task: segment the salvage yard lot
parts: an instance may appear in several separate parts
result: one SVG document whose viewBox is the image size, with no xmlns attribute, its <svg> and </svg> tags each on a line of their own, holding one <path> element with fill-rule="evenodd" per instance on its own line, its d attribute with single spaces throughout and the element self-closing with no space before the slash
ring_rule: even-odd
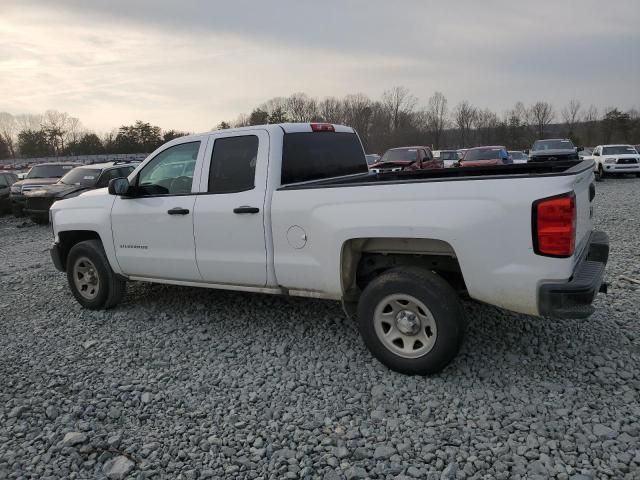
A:
<svg viewBox="0 0 640 480">
<path fill-rule="evenodd" d="M 55 270 L 49 258 L 50 229 L 6 216 L 0 219 L 0 478 L 20 478 L 119 478 L 111 460 L 118 457 L 132 478 L 350 478 L 606 478 L 640 478 L 640 285 L 621 277 L 640 279 L 640 179 L 624 178 L 597 183 L 594 226 L 610 234 L 611 252 L 607 270 L 609 294 L 596 299 L 597 312 L 588 320 L 549 320 L 514 314 L 471 302 L 465 303 L 468 322 L 467 337 L 460 356 L 443 373 L 430 377 L 411 377 L 391 372 L 373 359 L 361 341 L 354 323 L 345 319 L 339 304 L 333 302 L 132 283 L 125 303 L 107 312 L 84 311 L 70 295 L 65 276 Z"/>
</svg>

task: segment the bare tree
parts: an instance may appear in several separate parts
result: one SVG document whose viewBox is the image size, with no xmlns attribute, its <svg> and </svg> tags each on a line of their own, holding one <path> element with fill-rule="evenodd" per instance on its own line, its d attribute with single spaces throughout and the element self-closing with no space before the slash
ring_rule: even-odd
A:
<svg viewBox="0 0 640 480">
<path fill-rule="evenodd" d="M 587 145 L 594 145 L 594 140 L 596 127 L 596 123 L 599 119 L 599 113 L 597 108 L 592 103 L 586 111 L 584 115 L 582 120 L 584 125 L 585 141 Z"/>
<path fill-rule="evenodd" d="M 561 114 L 567 127 L 568 132 L 567 135 L 570 139 L 574 137 L 574 128 L 576 124 L 579 120 L 579 116 L 581 108 L 581 103 L 578 99 L 573 99 L 562 109 Z"/>
<path fill-rule="evenodd" d="M 448 110 L 446 97 L 440 92 L 436 91 L 432 97 L 431 96 L 428 102 L 427 113 L 429 128 L 433 135 L 435 147 L 439 148 L 443 132 L 447 124 L 447 114 Z"/>
<path fill-rule="evenodd" d="M 294 122 L 305 122 L 314 120 L 317 115 L 316 101 L 303 93 L 295 93 L 286 99 L 286 105 L 285 110 L 289 119 Z"/>
<path fill-rule="evenodd" d="M 410 94 L 407 88 L 401 86 L 397 86 L 384 92 L 382 98 L 382 105 L 386 108 L 390 115 L 391 119 L 393 132 L 397 132 L 400 122 L 401 115 L 412 112 L 417 101 L 416 97 Z"/>
<path fill-rule="evenodd" d="M 64 150 L 64 141 L 68 131 L 69 117 L 67 113 L 54 110 L 47 110 L 44 115 L 41 126 L 47 135 L 47 136 L 56 156 L 61 154 Z"/>
<path fill-rule="evenodd" d="M 327 97 L 318 103 L 318 113 L 320 118 L 324 121 L 331 123 L 340 123 L 344 122 L 344 114 L 340 100 L 334 97 Z"/>
<path fill-rule="evenodd" d="M 555 116 L 551 103 L 539 101 L 532 105 L 529 112 L 532 125 L 535 127 L 537 136 L 540 139 L 544 138 L 546 128 L 553 120 Z"/>
<path fill-rule="evenodd" d="M 346 96 L 343 102 L 344 119 L 346 124 L 355 128 L 366 147 L 369 137 L 369 125 L 372 112 L 372 102 L 365 94 L 353 94 Z"/>
<path fill-rule="evenodd" d="M 15 142 L 17 131 L 17 123 L 13 115 L 7 112 L 0 112 L 0 138 L 7 146 L 9 153 L 12 158 L 15 158 Z"/>
<path fill-rule="evenodd" d="M 77 143 L 84 132 L 84 129 L 80 121 L 77 117 L 69 117 L 67 121 L 65 137 L 67 144 L 72 143 Z"/>
<path fill-rule="evenodd" d="M 30 130 L 35 131 L 40 129 L 43 121 L 43 116 L 40 114 L 20 114 L 15 116 L 15 120 L 17 125 L 18 131 L 25 131 Z"/>
<path fill-rule="evenodd" d="M 470 140 L 472 129 L 477 117 L 478 113 L 477 109 L 466 100 L 464 100 L 456 106 L 453 112 L 453 119 L 460 133 L 460 146 L 465 148 Z"/>
</svg>

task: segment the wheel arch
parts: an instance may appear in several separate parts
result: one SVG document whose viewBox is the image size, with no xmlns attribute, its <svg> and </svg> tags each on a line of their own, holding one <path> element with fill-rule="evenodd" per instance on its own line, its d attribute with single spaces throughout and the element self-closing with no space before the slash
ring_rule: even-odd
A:
<svg viewBox="0 0 640 480">
<path fill-rule="evenodd" d="M 104 246 L 104 244 L 98 232 L 91 230 L 70 230 L 68 231 L 62 231 L 58 232 L 58 243 L 60 247 L 62 266 L 66 272 L 66 264 L 69 252 L 73 246 L 83 241 L 92 240 L 99 240 Z"/>
<path fill-rule="evenodd" d="M 346 313 L 351 317 L 355 315 L 357 303 L 361 292 L 369 282 L 382 273 L 392 268 L 405 267 L 417 267 L 437 273 L 445 279 L 455 290 L 467 290 L 455 250 L 451 244 L 440 239 L 424 238 L 370 237 L 372 238 L 353 238 L 344 242 L 341 251 L 341 262 L 340 269 L 343 307 Z"/>
</svg>

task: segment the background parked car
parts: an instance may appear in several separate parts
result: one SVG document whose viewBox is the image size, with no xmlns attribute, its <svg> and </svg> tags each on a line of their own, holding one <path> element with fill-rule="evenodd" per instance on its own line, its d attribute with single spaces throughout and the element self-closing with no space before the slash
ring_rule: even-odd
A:
<svg viewBox="0 0 640 480">
<path fill-rule="evenodd" d="M 528 156 L 525 152 L 521 151 L 508 151 L 508 153 L 512 160 L 514 164 L 518 164 L 527 163 L 528 159 Z"/>
<path fill-rule="evenodd" d="M 502 146 L 481 146 L 467 149 L 463 158 L 459 163 L 461 167 L 470 167 L 500 165 L 504 165 L 513 163 L 509 156 L 506 147 Z"/>
<path fill-rule="evenodd" d="M 570 139 L 546 139 L 535 141 L 529 153 L 529 161 L 532 162 L 552 161 L 569 160 L 579 160 L 578 152 L 583 149 L 576 147 Z"/>
<path fill-rule="evenodd" d="M 140 162 L 108 162 L 77 167 L 67 173 L 56 184 L 45 185 L 40 188 L 31 190 L 24 194 L 26 199 L 24 211 L 35 223 L 48 223 L 49 208 L 55 201 L 76 196 L 88 190 L 107 187 L 110 180 L 114 178 L 127 177 Z"/>
<path fill-rule="evenodd" d="M 376 154 L 366 154 L 365 156 L 367 163 L 367 164 L 370 168 L 374 163 L 378 162 L 381 157 L 380 155 Z"/>
<path fill-rule="evenodd" d="M 440 150 L 438 151 L 434 151 L 434 157 L 442 161 L 445 168 L 450 168 L 457 164 L 461 157 L 458 150 Z"/>
<path fill-rule="evenodd" d="M 594 169 L 597 180 L 603 179 L 605 175 L 624 174 L 634 174 L 640 178 L 640 156 L 637 150 L 631 145 L 600 145 L 594 148 L 593 154 L 590 158 L 594 160 Z"/>
<path fill-rule="evenodd" d="M 33 166 L 24 180 L 18 181 L 11 186 L 10 195 L 11 208 L 15 216 L 22 216 L 26 199 L 24 195 L 27 192 L 34 189 L 38 189 L 45 185 L 49 185 L 55 183 L 68 172 L 81 164 L 68 162 L 63 162 L 59 163 L 46 163 Z"/>
<path fill-rule="evenodd" d="M 0 171 L 0 213 L 4 213 L 11 210 L 11 206 L 9 198 L 10 192 L 10 188 L 18 179 L 14 173 L 10 172 L 4 172 Z"/>
<path fill-rule="evenodd" d="M 377 173 L 381 173 L 394 172 L 406 170 L 418 170 L 438 168 L 443 168 L 443 162 L 434 158 L 433 154 L 430 148 L 426 146 L 411 146 L 409 147 L 400 147 L 387 150 L 380 159 L 380 160 L 370 166 L 370 171 Z"/>
</svg>

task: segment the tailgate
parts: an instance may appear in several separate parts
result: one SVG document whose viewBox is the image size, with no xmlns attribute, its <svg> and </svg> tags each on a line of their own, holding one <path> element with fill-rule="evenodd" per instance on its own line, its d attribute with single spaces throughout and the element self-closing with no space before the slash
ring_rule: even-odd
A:
<svg viewBox="0 0 640 480">
<path fill-rule="evenodd" d="M 592 218 L 593 212 L 592 203 L 595 196 L 595 188 L 593 170 L 586 170 L 577 175 L 574 185 L 574 190 L 576 198 L 576 246 L 574 258 L 574 263 L 578 261 L 587 246 L 590 235 L 592 231 Z"/>
</svg>

